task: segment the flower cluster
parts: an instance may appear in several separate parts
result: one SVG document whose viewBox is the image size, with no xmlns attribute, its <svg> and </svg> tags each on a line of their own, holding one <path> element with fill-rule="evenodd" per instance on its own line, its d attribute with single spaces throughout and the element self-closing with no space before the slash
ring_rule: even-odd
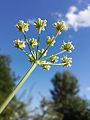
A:
<svg viewBox="0 0 90 120">
<path fill-rule="evenodd" d="M 68 43 L 64 42 L 63 43 L 62 47 L 61 45 L 61 50 L 63 50 L 64 52 L 64 50 L 70 53 L 74 50 L 74 46 L 73 46 L 72 42 L 66 42 Z"/>
<path fill-rule="evenodd" d="M 46 42 L 47 46 L 50 46 L 48 45 L 53 46 L 54 46 L 55 41 L 55 37 L 53 35 L 52 39 L 50 36 L 48 36 Z"/>
<path fill-rule="evenodd" d="M 29 28 L 28 30 L 29 25 L 30 24 L 26 23 L 22 20 L 20 20 L 16 25 L 16 27 L 19 32 L 24 32 L 22 33 L 27 32 L 28 32 Z"/>
<path fill-rule="evenodd" d="M 14 41 L 14 47 L 20 49 L 26 56 L 27 54 L 28 60 L 31 64 L 37 63 L 35 64 L 37 64 L 43 68 L 44 69 L 48 70 L 52 67 L 50 66 L 57 66 L 70 67 L 72 64 L 72 58 L 70 58 L 66 56 L 65 55 L 62 59 L 61 57 L 61 64 L 59 61 L 59 55 L 65 52 L 71 53 L 74 49 L 74 44 L 73 46 L 72 42 L 63 42 L 63 43 L 60 48 L 62 50 L 57 53 L 49 56 L 47 56 L 47 53 L 50 47 L 55 45 L 56 39 L 61 33 L 62 31 L 66 31 L 68 29 L 64 22 L 65 21 L 60 22 L 56 22 L 53 24 L 55 28 L 56 32 L 56 35 L 52 37 L 48 36 L 46 39 L 46 48 L 39 49 L 40 45 L 40 35 L 43 30 L 45 30 L 45 28 L 47 21 L 45 20 L 41 20 L 43 19 L 38 18 L 38 20 L 34 22 L 34 25 L 35 27 L 38 32 L 38 37 L 37 41 L 35 38 L 28 38 L 26 37 L 26 33 L 29 29 L 29 25 L 23 21 L 21 19 L 16 25 L 16 27 L 18 31 L 23 33 L 24 40 L 22 40 L 18 39 Z M 27 45 L 29 52 L 26 52 L 27 48 L 26 50 L 24 49 Z"/>
<path fill-rule="evenodd" d="M 50 58 L 50 61 L 53 63 L 57 62 L 59 58 L 58 56 L 54 55 L 53 54 Z"/>
<path fill-rule="evenodd" d="M 39 65 L 44 69 L 46 70 L 50 70 L 51 66 L 50 67 L 49 62 L 45 61 L 40 61 Z"/>
<path fill-rule="evenodd" d="M 35 26 L 39 33 L 40 35 L 41 31 L 45 31 L 45 27 L 47 24 L 46 25 L 47 21 L 48 20 L 41 20 L 39 17 L 38 20 L 34 22 L 34 26 Z"/>
<path fill-rule="evenodd" d="M 25 48 L 25 41 L 23 41 L 18 39 L 14 41 L 14 47 L 16 48 L 20 48 L 21 49 Z"/>
<path fill-rule="evenodd" d="M 59 36 L 61 33 L 61 32 L 65 30 L 65 31 L 68 30 L 68 27 L 66 26 L 64 21 L 60 22 L 58 22 L 60 21 L 56 22 L 53 24 L 56 29 L 56 32 Z"/>
<path fill-rule="evenodd" d="M 37 43 L 36 39 L 32 38 L 31 40 L 30 38 L 29 44 L 30 42 L 30 46 L 33 48 L 35 48 L 35 45 L 36 47 L 38 43 Z"/>
<path fill-rule="evenodd" d="M 63 56 L 65 57 L 61 58 L 61 62 L 62 66 L 66 67 L 70 67 L 72 63 L 72 58 L 68 58 L 67 56 Z"/>
</svg>

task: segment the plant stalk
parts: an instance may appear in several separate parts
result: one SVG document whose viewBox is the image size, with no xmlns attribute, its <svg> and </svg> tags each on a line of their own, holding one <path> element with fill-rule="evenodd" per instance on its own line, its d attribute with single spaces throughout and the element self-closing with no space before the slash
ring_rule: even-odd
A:
<svg viewBox="0 0 90 120">
<path fill-rule="evenodd" d="M 59 52 L 55 54 L 50 55 L 50 56 L 43 59 L 41 60 L 45 60 L 50 59 L 51 56 L 57 56 L 65 52 L 65 50 L 60 52 Z"/>
<path fill-rule="evenodd" d="M 27 72 L 19 83 L 9 96 L 8 96 L 4 102 L 0 107 L 0 115 L 6 107 L 16 94 L 18 91 L 22 86 L 29 76 L 33 71 L 36 67 L 37 65 L 35 62 L 32 66 Z"/>
<path fill-rule="evenodd" d="M 35 58 L 33 54 L 30 46 L 27 39 L 25 34 L 23 33 L 25 41 L 26 41 L 28 47 L 31 54 L 35 61 Z"/>
<path fill-rule="evenodd" d="M 37 44 L 38 42 L 36 53 L 36 59 L 38 59 L 38 51 L 40 44 L 40 35 L 38 31 L 38 37 Z"/>
</svg>

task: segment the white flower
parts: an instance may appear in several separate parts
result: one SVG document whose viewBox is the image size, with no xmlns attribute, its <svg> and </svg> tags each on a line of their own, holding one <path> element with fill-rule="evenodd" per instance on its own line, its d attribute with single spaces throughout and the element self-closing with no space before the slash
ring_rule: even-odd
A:
<svg viewBox="0 0 90 120">
<path fill-rule="evenodd" d="M 48 70 L 50 70 L 51 66 L 47 64 L 48 65 L 42 65 L 43 69 Z"/>
<path fill-rule="evenodd" d="M 23 41 L 18 39 L 14 41 L 14 46 L 15 48 L 19 48 L 22 49 L 26 47 L 25 45 L 25 41 Z"/>
<path fill-rule="evenodd" d="M 56 31 L 57 35 L 60 35 L 63 30 L 68 30 L 68 27 L 66 26 L 64 21 L 60 22 L 58 22 L 60 21 L 56 22 L 52 25 L 56 28 Z"/>
<path fill-rule="evenodd" d="M 52 46 L 53 46 L 55 42 L 55 37 L 53 36 L 52 38 L 49 36 L 48 35 L 46 43 L 48 47 L 49 45 Z"/>
<path fill-rule="evenodd" d="M 49 62 L 43 61 L 39 61 L 39 65 L 43 67 L 42 68 L 46 70 L 50 70 L 51 66 L 50 67 Z"/>
<path fill-rule="evenodd" d="M 67 56 L 63 56 L 65 57 L 61 58 L 61 63 L 63 67 L 70 67 L 72 63 L 72 58 L 68 58 Z"/>
<path fill-rule="evenodd" d="M 43 56 L 43 57 L 46 56 L 47 53 L 47 51 L 44 53 L 45 50 L 43 49 L 42 50 L 38 50 L 39 53 L 40 54 L 40 56 Z M 43 54 L 44 53 L 44 54 Z"/>
<path fill-rule="evenodd" d="M 64 42 L 63 43 L 62 47 L 61 45 L 61 50 L 64 51 L 64 50 L 70 53 L 72 52 L 73 49 L 74 51 L 74 47 L 72 43 L 73 42 L 66 42 L 68 43 Z"/>
<path fill-rule="evenodd" d="M 28 32 L 29 29 L 28 28 L 29 24 L 28 23 L 24 23 L 23 19 L 22 21 L 21 19 L 16 25 L 17 30 L 20 32 Z"/>
<path fill-rule="evenodd" d="M 50 61 L 54 63 L 58 61 L 59 57 L 55 55 L 53 55 L 50 57 Z"/>
<path fill-rule="evenodd" d="M 37 43 L 36 39 L 32 38 L 32 40 L 31 38 L 29 42 L 33 49 L 36 45 L 37 46 L 38 43 Z"/>
<path fill-rule="evenodd" d="M 38 20 L 34 22 L 34 26 L 35 26 L 39 33 L 40 34 L 43 29 L 44 32 L 45 28 L 45 27 L 47 24 L 46 25 L 47 21 L 45 20 L 41 20 L 39 17 Z"/>
</svg>

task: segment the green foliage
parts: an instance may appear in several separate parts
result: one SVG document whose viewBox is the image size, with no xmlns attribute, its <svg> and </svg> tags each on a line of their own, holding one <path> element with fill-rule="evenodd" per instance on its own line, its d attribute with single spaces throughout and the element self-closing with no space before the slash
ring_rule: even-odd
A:
<svg viewBox="0 0 90 120">
<path fill-rule="evenodd" d="M 45 98 L 43 98 L 40 104 L 40 110 L 41 110 L 40 114 L 37 114 L 33 120 L 90 120 L 90 105 L 88 101 L 78 96 L 79 88 L 78 82 L 77 78 L 70 73 L 70 72 L 67 71 L 62 74 L 60 73 L 59 72 L 55 74 L 54 78 L 51 80 L 53 85 L 53 89 L 51 90 L 50 91 L 52 97 L 49 100 Z"/>
<path fill-rule="evenodd" d="M 62 73 L 64 74 L 56 73 L 56 74 L 52 80 L 53 87 L 54 87 L 52 91 L 51 89 L 51 93 L 53 102 L 52 101 L 53 106 L 52 108 L 54 113 L 58 118 L 59 120 L 59 114 L 63 115 L 62 116 L 62 120 L 90 120 L 90 111 L 89 107 L 90 107 L 89 103 L 85 100 L 81 98 L 78 96 L 79 88 L 78 81 L 76 77 L 71 74 L 72 73 L 65 71 L 67 72 Z"/>
<path fill-rule="evenodd" d="M 70 74 L 72 73 L 66 72 L 62 74 L 58 73 L 56 73 L 56 74 L 52 80 L 52 82 L 54 89 L 50 91 L 52 95 L 53 100 L 55 100 L 57 102 L 61 102 L 68 99 L 73 97 L 77 94 L 79 90 L 78 81 L 75 77 Z"/>
<path fill-rule="evenodd" d="M 13 90 L 15 86 L 15 82 L 17 79 L 15 75 L 13 74 L 12 73 L 10 67 L 10 62 L 11 62 L 9 58 L 9 57 L 2 55 L 0 55 L 0 106 L 6 98 L 11 92 Z M 25 107 L 25 104 L 19 101 L 19 99 L 18 101 L 16 97 L 14 97 L 13 100 L 7 107 L 0 116 L 0 120 L 28 120 L 28 114 Z"/>
</svg>

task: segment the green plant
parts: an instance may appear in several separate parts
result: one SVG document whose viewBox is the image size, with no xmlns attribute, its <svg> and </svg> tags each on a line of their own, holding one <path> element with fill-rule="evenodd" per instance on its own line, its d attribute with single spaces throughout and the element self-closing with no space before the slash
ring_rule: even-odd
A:
<svg viewBox="0 0 90 120">
<path fill-rule="evenodd" d="M 13 91 L 8 97 L 5 101 L 0 107 L 0 113 L 2 113 L 2 112 L 18 91 L 27 79 L 32 72 L 38 65 L 40 66 L 44 69 L 49 70 L 51 66 L 57 66 L 70 67 L 72 63 L 72 58 L 70 58 L 66 56 L 65 55 L 62 59 L 61 57 L 61 63 L 55 63 L 58 62 L 59 56 L 62 53 L 67 52 L 71 53 L 74 48 L 73 44 L 71 43 L 73 42 L 63 42 L 63 45 L 60 47 L 61 51 L 53 55 L 52 55 L 45 57 L 48 51 L 51 46 L 54 46 L 57 37 L 60 36 L 60 35 L 62 31 L 66 31 L 68 29 L 65 24 L 64 21 L 60 22 L 56 22 L 52 25 L 55 27 L 56 31 L 56 35 L 52 37 L 48 36 L 46 42 L 46 48 L 44 49 L 39 50 L 40 44 L 40 38 L 41 32 L 45 30 L 45 28 L 47 21 L 45 20 L 41 20 L 39 17 L 38 20 L 34 22 L 34 25 L 38 32 L 38 38 L 37 40 L 33 38 L 29 39 L 26 36 L 26 32 L 28 32 L 29 28 L 29 24 L 24 22 L 25 21 L 20 20 L 16 25 L 17 30 L 23 34 L 24 38 L 24 40 L 22 40 L 18 39 L 14 41 L 14 47 L 20 50 L 28 57 L 28 61 L 32 64 L 32 66 L 27 72 L 20 82 Z M 28 47 L 29 51 L 29 53 L 28 54 L 25 50 L 26 46 Z"/>
</svg>

